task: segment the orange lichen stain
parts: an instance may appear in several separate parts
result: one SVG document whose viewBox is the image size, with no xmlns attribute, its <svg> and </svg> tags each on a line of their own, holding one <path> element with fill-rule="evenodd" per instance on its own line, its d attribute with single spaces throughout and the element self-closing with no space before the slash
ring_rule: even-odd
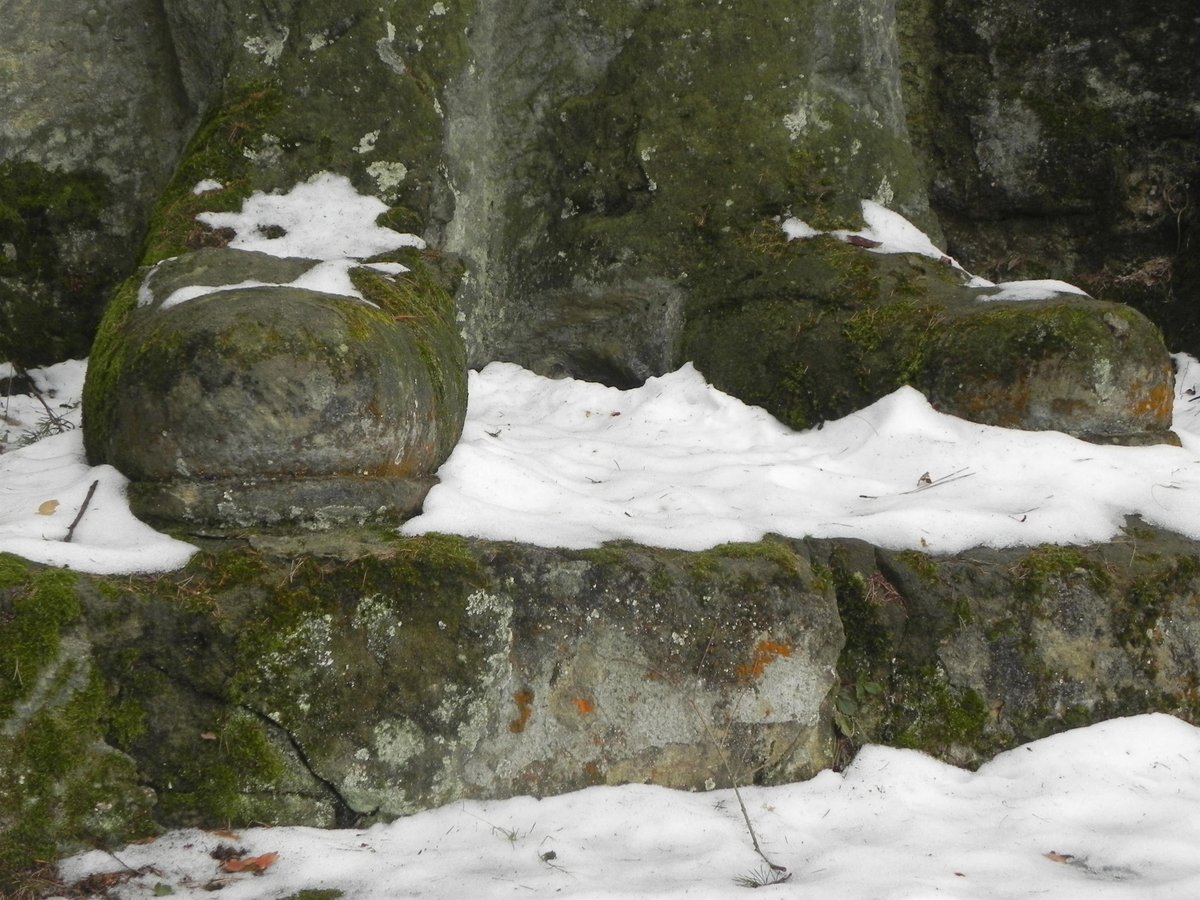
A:
<svg viewBox="0 0 1200 900">
<path fill-rule="evenodd" d="M 1174 394 L 1172 388 L 1166 385 L 1160 385 L 1151 389 L 1144 398 L 1134 403 L 1134 415 L 1152 418 L 1169 424 L 1173 407 Z"/>
<path fill-rule="evenodd" d="M 521 690 L 513 693 L 513 699 L 518 708 L 518 718 L 510 722 L 509 729 L 514 733 L 520 733 L 524 731 L 532 715 L 533 692 L 529 690 Z"/>
<path fill-rule="evenodd" d="M 767 665 L 782 657 L 790 657 L 792 653 L 792 646 L 781 642 L 763 640 L 757 645 L 751 662 L 747 665 L 739 666 L 737 670 L 739 681 L 746 682 L 754 681 L 761 677 Z"/>
<path fill-rule="evenodd" d="M 574 698 L 572 702 L 573 702 L 581 716 L 591 715 L 595 710 L 595 706 L 593 702 L 584 698 Z"/>
</svg>

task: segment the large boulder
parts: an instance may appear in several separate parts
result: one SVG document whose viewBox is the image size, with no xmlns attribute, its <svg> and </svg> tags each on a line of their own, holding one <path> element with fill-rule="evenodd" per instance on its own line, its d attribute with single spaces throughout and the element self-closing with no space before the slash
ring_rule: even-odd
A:
<svg viewBox="0 0 1200 900">
<path fill-rule="evenodd" d="M 300 522 L 311 524 L 402 518 L 419 507 L 437 469 L 457 441 L 465 414 L 466 370 L 450 299 L 413 255 L 411 270 L 390 275 L 358 265 L 349 272 L 363 299 L 328 293 L 291 284 L 320 263 L 231 249 L 208 249 L 167 261 L 129 281 L 113 303 L 96 345 L 85 391 L 86 443 L 91 460 L 114 465 L 133 481 L 129 494 L 135 512 L 149 519 L 229 524 Z"/>
<path fill-rule="evenodd" d="M 1058 430 L 1100 442 L 1170 442 L 1174 368 L 1158 329 L 1134 309 L 1073 292 L 1065 285 L 976 286 L 952 261 L 911 253 L 881 254 L 829 234 L 788 242 L 780 230 L 747 254 L 780 279 L 773 290 L 713 302 L 691 316 L 684 339 L 685 352 L 712 383 L 747 402 L 763 406 L 786 423 L 801 429 L 850 414 L 906 383 L 920 389 L 940 411 L 982 423 L 1034 430 Z"/>
<path fill-rule="evenodd" d="M 1116 716 L 1164 710 L 1194 723 L 1200 574 L 1194 544 L 1131 521 L 1119 540 L 1094 548 L 978 549 L 951 557 L 881 550 L 853 540 L 768 540 L 692 553 L 611 544 L 592 551 L 565 551 L 440 536 L 400 538 L 360 529 L 214 540 L 173 576 L 107 578 L 78 576 L 0 558 L 0 656 L 23 677 L 0 680 L 0 764 L 19 775 L 0 784 L 0 847 L 8 864 L 133 838 L 165 825 L 236 826 L 253 822 L 356 826 L 467 798 L 556 793 L 596 784 L 643 782 L 690 788 L 789 781 L 847 761 L 864 741 L 909 747 L 970 766 L 1025 741 Z"/>
<path fill-rule="evenodd" d="M 45 863 L 69 847 L 116 847 L 137 833 L 153 833 L 154 794 L 141 783 L 135 760 L 114 748 L 104 729 L 120 721 L 93 663 L 81 596 L 87 592 L 72 573 L 33 566 L 6 554 L 0 554 L 0 653 L 6 675 L 0 679 L 0 819 L 0 894 L 18 897 L 17 886 L 7 880 L 35 860 Z"/>
</svg>

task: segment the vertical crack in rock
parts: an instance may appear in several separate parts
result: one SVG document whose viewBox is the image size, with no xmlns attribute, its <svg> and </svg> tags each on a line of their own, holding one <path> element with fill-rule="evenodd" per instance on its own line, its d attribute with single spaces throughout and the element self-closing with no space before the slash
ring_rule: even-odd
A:
<svg viewBox="0 0 1200 900">
<path fill-rule="evenodd" d="M 327 779 L 317 771 L 295 734 L 281 723 L 269 715 L 247 704 L 241 704 L 241 708 L 252 714 L 267 725 L 277 730 L 288 742 L 302 766 L 330 794 L 334 806 L 335 828 L 354 828 L 359 826 L 363 820 L 374 815 L 379 810 L 361 811 L 354 808 L 334 783 Z"/>
</svg>

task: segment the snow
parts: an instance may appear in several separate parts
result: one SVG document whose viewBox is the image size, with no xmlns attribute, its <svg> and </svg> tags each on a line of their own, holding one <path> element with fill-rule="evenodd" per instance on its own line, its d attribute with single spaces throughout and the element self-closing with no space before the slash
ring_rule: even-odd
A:
<svg viewBox="0 0 1200 900">
<path fill-rule="evenodd" d="M 202 212 L 195 217 L 212 228 L 229 228 L 235 233 L 229 247 L 281 257 L 294 257 L 321 261 L 289 283 L 268 283 L 254 280 L 222 285 L 190 285 L 173 291 L 159 306 L 165 310 L 193 299 L 217 293 L 253 287 L 291 287 L 353 298 L 374 307 L 353 285 L 348 272 L 369 257 L 404 247 L 424 248 L 424 241 L 413 234 L 405 234 L 375 225 L 376 219 L 390 208 L 377 198 L 358 194 L 349 179 L 323 171 L 281 195 L 256 192 L 245 200 L 239 213 Z M 402 264 L 391 262 L 367 263 L 366 266 L 392 275 L 409 271 Z M 222 188 L 219 182 L 204 179 L 195 186 L 192 193 L 201 194 Z M 154 297 L 143 282 L 138 301 L 139 307 L 152 304 Z"/>
<path fill-rule="evenodd" d="M 725 542 L 758 540 L 765 534 L 856 538 L 889 548 L 951 554 L 971 547 L 1100 542 L 1115 537 L 1131 514 L 1190 537 L 1200 538 L 1200 435 L 1187 435 L 1187 449 L 1167 446 L 1136 448 L 1096 446 L 1056 432 L 1026 432 L 976 424 L 936 412 L 918 391 L 906 387 L 845 418 L 805 432 L 793 432 L 765 413 L 711 387 L 691 365 L 627 392 L 579 381 L 546 379 L 507 363 L 495 363 L 469 376 L 468 413 L 463 435 L 425 502 L 423 514 L 403 525 L 403 533 L 443 532 L 581 549 L 616 539 L 695 551 Z M 1189 369 L 1179 383 L 1182 392 L 1200 375 L 1190 357 L 1181 358 Z M 1179 405 L 1193 411 L 1182 393 Z"/>
<path fill-rule="evenodd" d="M 1087 295 L 1085 291 L 1064 281 L 1048 279 L 995 283 L 967 272 L 954 260 L 937 247 L 927 235 L 901 215 L 871 200 L 861 200 L 861 209 L 866 227 L 857 231 L 844 230 L 821 231 L 794 217 L 785 218 L 780 226 L 789 240 L 803 240 L 827 234 L 844 241 L 856 238 L 865 251 L 881 254 L 910 253 L 930 257 L 961 271 L 966 279 L 964 287 L 981 290 L 976 297 L 976 302 L 1019 301 L 1053 299 L 1064 294 Z"/>
<path fill-rule="evenodd" d="M 358 194 L 347 177 L 322 172 L 295 186 L 286 194 L 267 194 L 257 190 L 246 200 L 240 212 L 203 212 L 196 219 L 213 228 L 232 228 L 237 234 L 228 246 L 238 249 L 262 252 L 275 256 L 330 260 L 346 258 L 363 259 L 407 246 L 423 248 L 425 243 L 417 236 L 403 234 L 372 223 L 390 208 L 377 198 Z M 282 233 L 272 236 L 279 229 Z"/>
<path fill-rule="evenodd" d="M 80 401 L 86 365 L 84 361 L 69 361 L 28 373 L 50 408 L 49 412 L 33 395 L 15 395 L 0 399 L 0 463 L 0 552 L 9 552 L 37 562 L 97 574 L 115 574 L 169 571 L 183 566 L 195 551 L 194 547 L 155 531 L 132 516 L 125 498 L 127 479 L 111 466 L 87 466 L 80 424 Z M 94 483 L 96 487 L 68 543 L 66 539 Z M 40 425 L 55 432 L 30 443 Z M 58 425 L 51 422 L 50 413 L 60 418 Z"/>
<path fill-rule="evenodd" d="M 789 881 L 769 888 L 773 897 L 878 898 L 1023 898 L 1042 895 L 1060 900 L 1194 898 L 1200 892 L 1200 730 L 1163 714 L 1114 720 L 1057 735 L 1001 754 L 972 774 L 911 751 L 866 746 L 843 773 L 827 771 L 804 783 L 740 790 L 760 844 L 773 863 L 788 869 Z M 642 785 L 593 788 L 553 798 L 457 803 L 369 829 L 254 828 L 230 836 L 186 829 L 109 854 L 97 850 L 62 862 L 59 875 L 69 882 L 100 871 L 132 876 L 109 890 L 120 900 L 147 898 L 170 889 L 176 897 L 203 897 L 219 886 L 223 900 L 274 900 L 306 890 L 339 890 L 354 900 L 528 896 L 575 898 L 726 898 L 743 895 L 737 881 L 770 871 L 755 854 L 734 792 L 689 793 Z M 220 843 L 246 850 L 245 858 L 279 854 L 262 875 L 224 873 L 210 854 Z"/>
</svg>

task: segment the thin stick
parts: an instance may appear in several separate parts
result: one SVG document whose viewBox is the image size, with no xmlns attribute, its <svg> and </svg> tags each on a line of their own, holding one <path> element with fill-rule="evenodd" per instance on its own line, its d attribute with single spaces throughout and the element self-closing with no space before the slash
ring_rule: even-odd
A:
<svg viewBox="0 0 1200 900">
<path fill-rule="evenodd" d="M 83 516 L 98 486 L 98 480 L 94 480 L 88 490 L 84 500 L 75 518 L 69 526 L 64 542 L 68 543 L 72 541 L 73 535 L 76 528 Z"/>
</svg>

